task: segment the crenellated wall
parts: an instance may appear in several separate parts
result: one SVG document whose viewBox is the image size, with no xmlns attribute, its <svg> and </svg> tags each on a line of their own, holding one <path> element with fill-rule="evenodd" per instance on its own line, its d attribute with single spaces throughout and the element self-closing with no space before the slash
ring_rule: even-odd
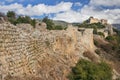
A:
<svg viewBox="0 0 120 80">
<path fill-rule="evenodd" d="M 15 26 L 9 23 L 3 23 L 1 24 L 0 25 L 0 77 L 1 79 L 0 80 L 5 80 L 3 79 L 6 75 L 17 76 L 21 76 L 32 75 L 40 77 L 43 80 L 67 80 L 66 78 L 67 74 L 70 70 L 70 67 L 75 65 L 81 56 L 82 57 L 83 57 L 82 53 L 87 50 L 94 50 L 93 37 L 93 30 L 91 29 L 87 29 L 81 30 L 81 31 L 74 27 L 70 26 L 69 25 L 67 30 L 50 30 L 40 31 L 37 29 L 26 29 L 25 31 L 20 27 Z M 27 24 L 21 24 L 24 26 Z M 30 30 L 28 31 L 26 33 L 26 30 Z"/>
</svg>

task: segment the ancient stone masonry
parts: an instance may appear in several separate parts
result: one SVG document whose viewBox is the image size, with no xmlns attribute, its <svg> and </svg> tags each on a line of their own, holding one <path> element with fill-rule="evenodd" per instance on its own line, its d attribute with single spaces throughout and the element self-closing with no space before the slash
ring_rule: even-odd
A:
<svg viewBox="0 0 120 80">
<path fill-rule="evenodd" d="M 42 31 L 38 29 L 31 29 L 33 28 L 29 26 L 30 28 L 24 30 L 22 26 L 18 25 L 19 26 L 15 26 L 9 23 L 3 23 L 1 24 L 0 25 L 0 80 L 4 80 L 4 77 L 8 76 L 6 75 L 17 76 L 21 76 L 32 75 L 37 76 L 41 78 L 41 80 L 67 80 L 66 78 L 67 74 L 70 70 L 70 67 L 75 65 L 75 64 L 81 56 L 82 57 L 83 57 L 82 53 L 87 50 L 89 50 L 94 49 L 92 29 L 84 29 L 84 32 L 79 31 L 77 28 L 73 28 L 72 26 L 69 26 L 67 30 L 55 30 L 47 31 L 49 30 Z M 26 26 L 26 24 L 21 24 L 24 26 Z"/>
<path fill-rule="evenodd" d="M 105 19 L 101 19 L 99 20 L 98 18 L 90 17 L 88 21 L 88 23 L 92 24 L 93 23 L 99 23 L 99 22 L 103 24 L 108 24 L 108 21 Z"/>
</svg>

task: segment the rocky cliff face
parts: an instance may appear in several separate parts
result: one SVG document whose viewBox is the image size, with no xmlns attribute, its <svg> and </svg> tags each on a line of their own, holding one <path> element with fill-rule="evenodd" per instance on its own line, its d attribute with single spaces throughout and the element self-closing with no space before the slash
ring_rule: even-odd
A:
<svg viewBox="0 0 120 80">
<path fill-rule="evenodd" d="M 25 77 L 23 76 L 31 75 L 37 77 L 38 77 L 42 80 L 67 80 L 66 75 L 67 77 L 69 70 L 70 72 L 71 67 L 75 65 L 79 59 L 80 58 L 84 57 L 82 53 L 88 50 L 94 50 L 93 37 L 92 29 L 86 29 L 79 31 L 71 26 L 66 30 L 58 30 L 50 31 L 44 30 L 46 31 L 41 31 L 37 29 L 30 29 L 30 28 L 25 30 L 21 27 L 14 26 L 9 23 L 3 23 L 1 24 L 0 25 L 0 79 L 4 80 L 4 79 L 7 75 Z M 24 26 L 26 26 L 25 23 Z"/>
</svg>

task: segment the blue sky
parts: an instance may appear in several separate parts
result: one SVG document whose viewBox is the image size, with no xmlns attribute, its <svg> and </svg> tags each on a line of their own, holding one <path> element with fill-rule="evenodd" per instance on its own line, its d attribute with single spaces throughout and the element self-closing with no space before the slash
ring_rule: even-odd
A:
<svg viewBox="0 0 120 80">
<path fill-rule="evenodd" d="M 68 22 L 81 22 L 87 19 L 91 16 L 93 16 L 97 18 L 104 19 L 109 19 L 107 20 L 111 23 L 120 23 L 120 0 L 0 0 L 0 11 L 4 13 L 6 13 L 8 11 L 14 11 L 19 15 L 26 15 L 30 16 L 34 18 L 43 18 L 45 16 L 49 16 L 49 18 L 56 20 L 62 20 Z"/>
<path fill-rule="evenodd" d="M 5 1 L 1 0 L 0 0 L 1 2 L 5 2 L 5 4 L 7 4 L 16 3 L 16 2 L 24 5 L 25 6 L 29 4 L 35 5 L 38 4 L 42 3 L 48 5 L 55 5 L 61 2 L 70 2 L 74 3 L 79 2 L 83 4 L 88 4 L 89 2 L 89 0 L 3 0 Z"/>
</svg>

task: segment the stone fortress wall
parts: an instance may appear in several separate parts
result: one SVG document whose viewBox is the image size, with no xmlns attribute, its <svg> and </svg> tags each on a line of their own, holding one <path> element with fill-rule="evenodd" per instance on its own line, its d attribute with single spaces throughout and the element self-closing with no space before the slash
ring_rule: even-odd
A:
<svg viewBox="0 0 120 80">
<path fill-rule="evenodd" d="M 89 25 L 90 24 L 95 23 L 101 23 L 106 26 L 104 27 L 106 28 L 100 29 L 98 29 L 98 32 L 102 32 L 105 36 L 106 37 L 110 35 L 111 35 L 115 34 L 113 32 L 113 26 L 111 24 L 110 25 L 106 19 L 100 19 L 92 17 L 91 16 L 88 20 Z"/>
<path fill-rule="evenodd" d="M 85 51 L 94 49 L 93 38 L 93 30 L 91 29 L 78 29 L 71 26 L 70 27 L 69 25 L 67 30 L 45 30 L 41 31 L 41 28 L 32 29 L 29 24 L 23 24 L 15 26 L 7 22 L 8 23 L 1 23 L 0 26 L 0 80 L 4 80 L 4 77 L 8 76 L 6 75 L 17 76 L 22 76 L 31 75 L 38 76 L 42 79 L 40 80 L 67 80 L 66 77 L 67 73 L 70 71 L 70 67 L 75 65 L 79 59 L 79 58 L 84 56 L 81 54 Z M 23 29 L 24 27 L 22 26 L 29 26 L 29 28 Z"/>
<path fill-rule="evenodd" d="M 103 24 L 108 24 L 108 21 L 105 19 L 100 19 L 92 17 L 90 17 L 88 21 L 88 23 L 92 24 L 93 23 L 98 23 L 99 22 Z"/>
</svg>

